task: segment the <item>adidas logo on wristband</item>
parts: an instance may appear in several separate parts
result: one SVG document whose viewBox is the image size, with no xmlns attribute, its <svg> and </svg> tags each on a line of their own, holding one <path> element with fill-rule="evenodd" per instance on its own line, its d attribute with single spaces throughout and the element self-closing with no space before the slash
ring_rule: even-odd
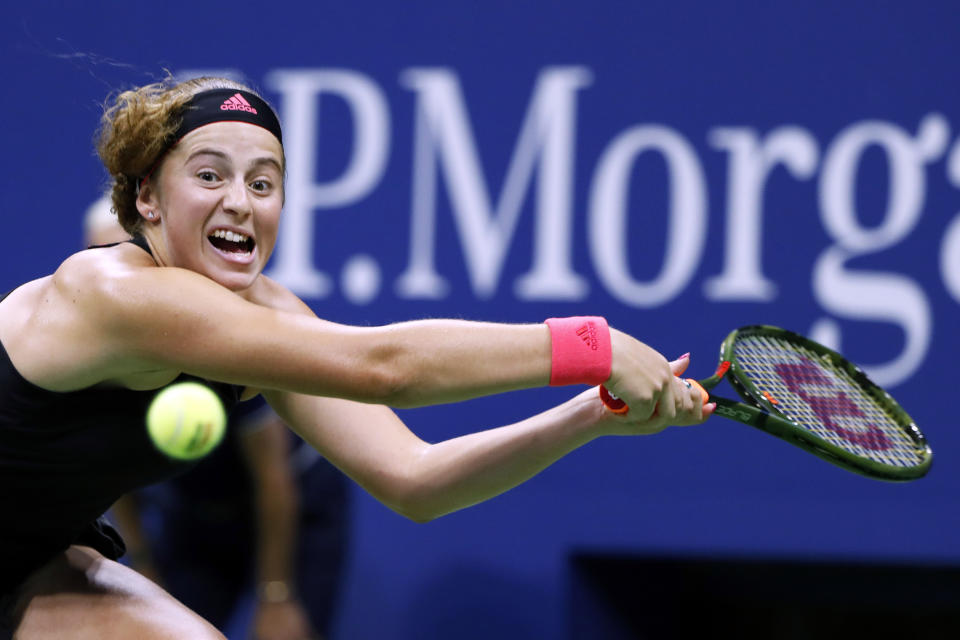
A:
<svg viewBox="0 0 960 640">
<path fill-rule="evenodd" d="M 588 322 L 576 330 L 576 334 L 580 337 L 587 347 L 595 351 L 598 349 L 598 345 L 596 333 L 596 327 L 594 323 Z"/>
</svg>

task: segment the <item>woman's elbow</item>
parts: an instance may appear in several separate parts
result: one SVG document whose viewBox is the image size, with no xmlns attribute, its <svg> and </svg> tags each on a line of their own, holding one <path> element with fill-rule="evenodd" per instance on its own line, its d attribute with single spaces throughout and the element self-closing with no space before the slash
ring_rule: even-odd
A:
<svg viewBox="0 0 960 640">
<path fill-rule="evenodd" d="M 395 511 L 404 517 L 418 524 L 427 524 L 444 514 L 434 513 L 419 509 L 401 508 L 400 509 L 394 508 Z"/>
<path fill-rule="evenodd" d="M 356 399 L 396 408 L 413 408 L 418 405 L 414 399 L 416 387 L 415 380 L 401 367 L 384 362 L 368 365 L 365 369 L 356 394 Z"/>
<path fill-rule="evenodd" d="M 419 483 L 409 482 L 396 484 L 389 498 L 380 500 L 396 513 L 418 524 L 424 524 L 432 521 L 446 514 L 449 510 L 442 509 L 437 500 L 436 491 Z"/>
<path fill-rule="evenodd" d="M 369 348 L 361 359 L 358 370 L 363 371 L 363 394 L 369 401 L 399 409 L 414 408 L 427 404 L 424 392 L 437 386 L 437 381 L 418 355 L 410 350 L 394 346 L 389 347 L 380 345 Z"/>
</svg>

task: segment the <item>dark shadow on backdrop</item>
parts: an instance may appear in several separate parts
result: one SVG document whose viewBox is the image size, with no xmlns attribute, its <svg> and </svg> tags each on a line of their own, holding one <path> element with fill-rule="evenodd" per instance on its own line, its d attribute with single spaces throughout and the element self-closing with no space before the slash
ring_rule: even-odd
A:
<svg viewBox="0 0 960 640">
<path fill-rule="evenodd" d="M 570 556 L 569 640 L 603 639 L 608 640 L 657 640 L 722 637 L 771 640 L 849 640 L 853 638 L 931 640 L 960 638 L 960 567 L 814 562 L 779 559 L 731 559 L 660 557 L 582 551 Z"/>
</svg>

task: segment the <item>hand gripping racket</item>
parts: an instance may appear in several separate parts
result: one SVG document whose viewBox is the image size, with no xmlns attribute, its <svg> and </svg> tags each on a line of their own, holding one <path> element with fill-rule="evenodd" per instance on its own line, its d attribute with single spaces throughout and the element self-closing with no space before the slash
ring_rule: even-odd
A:
<svg viewBox="0 0 960 640">
<path fill-rule="evenodd" d="M 871 478 L 890 481 L 907 481 L 924 477 L 932 464 L 932 451 L 918 427 L 889 394 L 869 380 L 863 372 L 838 353 L 793 332 L 767 325 L 752 325 L 730 332 L 721 347 L 720 364 L 714 375 L 699 382 L 687 380 L 702 387 L 705 402 L 716 402 L 716 414 L 763 430 L 843 468 Z M 740 402 L 713 395 L 711 390 L 725 377 L 744 401 Z M 611 411 L 625 414 L 629 407 L 601 387 L 601 398 Z"/>
</svg>

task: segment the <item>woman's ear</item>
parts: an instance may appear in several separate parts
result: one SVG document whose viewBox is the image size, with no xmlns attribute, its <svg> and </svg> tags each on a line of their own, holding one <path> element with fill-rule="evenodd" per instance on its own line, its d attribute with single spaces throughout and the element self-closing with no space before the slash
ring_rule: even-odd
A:
<svg viewBox="0 0 960 640">
<path fill-rule="evenodd" d="M 159 217 L 158 208 L 158 204 L 156 196 L 156 191 L 153 186 L 151 179 L 148 176 L 140 185 L 136 202 L 136 206 L 141 216 L 148 222 L 155 222 Z"/>
</svg>

